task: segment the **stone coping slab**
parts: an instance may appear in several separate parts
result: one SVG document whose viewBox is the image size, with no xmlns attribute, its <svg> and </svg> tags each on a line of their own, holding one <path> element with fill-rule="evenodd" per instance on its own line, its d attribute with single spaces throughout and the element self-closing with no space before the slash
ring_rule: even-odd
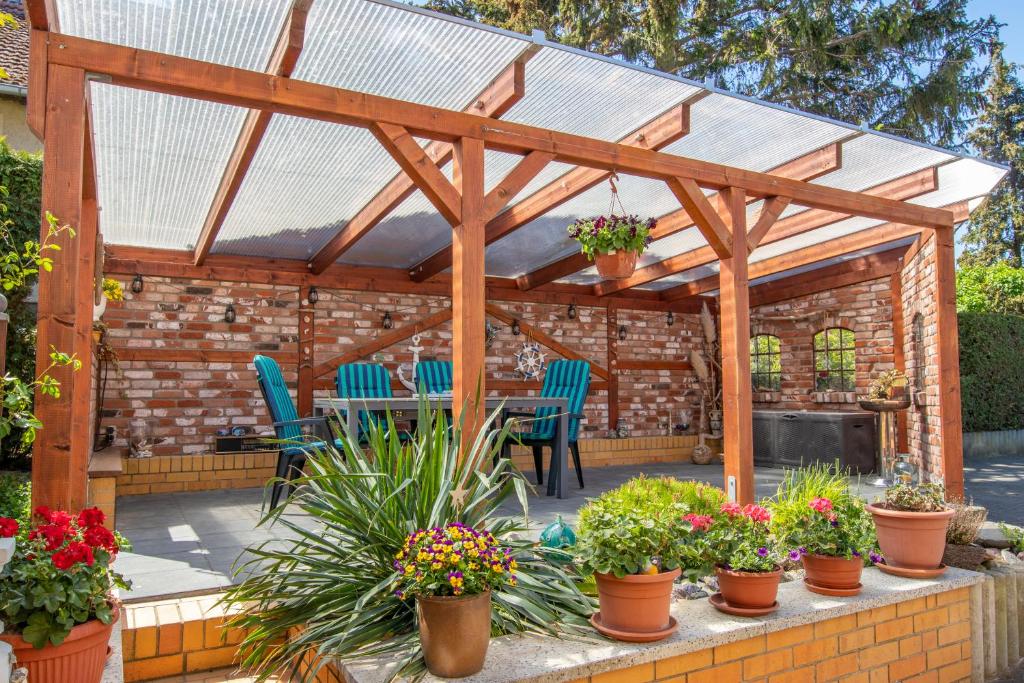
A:
<svg viewBox="0 0 1024 683">
<path fill-rule="evenodd" d="M 601 639 L 594 642 L 536 636 L 506 636 L 491 640 L 484 671 L 462 680 L 469 683 L 560 683 L 660 660 L 791 628 L 971 586 L 984 581 L 984 575 L 951 567 L 937 579 L 915 580 L 887 575 L 874 568 L 866 568 L 862 577 L 863 589 L 859 596 L 848 598 L 832 598 L 811 593 L 798 581 L 783 583 L 779 590 L 779 611 L 759 619 L 733 617 L 716 611 L 706 599 L 673 601 L 672 614 L 680 624 L 677 632 L 667 640 L 646 644 L 633 644 Z M 374 657 L 338 665 L 350 683 L 384 683 L 395 664 L 394 658 Z M 426 676 L 427 681 L 444 680 Z"/>
</svg>

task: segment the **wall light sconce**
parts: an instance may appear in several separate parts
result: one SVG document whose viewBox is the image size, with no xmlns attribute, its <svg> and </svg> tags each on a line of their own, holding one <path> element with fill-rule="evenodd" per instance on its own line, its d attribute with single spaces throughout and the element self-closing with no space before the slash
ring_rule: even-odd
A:
<svg viewBox="0 0 1024 683">
<path fill-rule="evenodd" d="M 229 323 L 234 323 L 236 319 L 236 312 L 233 304 L 228 304 L 225 310 L 224 317 L 224 322 Z"/>
<path fill-rule="evenodd" d="M 667 312 L 666 320 L 667 326 L 671 326 L 674 324 L 675 320 L 674 314 L 671 310 Z"/>
<path fill-rule="evenodd" d="M 514 336 L 520 336 L 521 330 L 518 320 L 514 320 L 511 326 L 511 331 Z"/>
<path fill-rule="evenodd" d="M 627 337 L 627 330 L 624 325 L 620 325 L 618 329 L 618 339 L 621 341 L 625 341 Z"/>
<path fill-rule="evenodd" d="M 573 320 L 577 319 L 577 309 L 575 303 L 570 303 L 567 310 L 567 315 L 568 319 Z"/>
<path fill-rule="evenodd" d="M 310 305 L 314 305 L 318 302 L 319 298 L 318 292 L 317 288 L 314 286 L 309 288 L 307 299 Z"/>
<path fill-rule="evenodd" d="M 381 322 L 382 328 L 388 330 L 393 329 L 394 325 L 393 319 L 390 313 L 386 311 L 382 317 Z"/>
<path fill-rule="evenodd" d="M 142 276 L 139 274 L 137 274 L 132 281 L 131 286 L 131 291 L 135 294 L 142 293 L 144 284 Z"/>
</svg>

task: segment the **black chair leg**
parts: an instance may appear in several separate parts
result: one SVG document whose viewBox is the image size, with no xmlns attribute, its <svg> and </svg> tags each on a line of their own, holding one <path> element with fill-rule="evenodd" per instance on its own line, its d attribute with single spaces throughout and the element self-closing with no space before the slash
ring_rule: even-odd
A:
<svg viewBox="0 0 1024 683">
<path fill-rule="evenodd" d="M 279 453 L 275 476 L 277 480 L 274 483 L 272 487 L 270 506 L 271 509 L 276 508 L 280 499 L 281 493 L 285 484 L 283 480 L 287 478 L 291 461 L 291 457 L 285 455 L 283 451 Z"/>
<path fill-rule="evenodd" d="M 582 475 L 582 471 L 580 453 L 578 442 L 573 442 L 568 445 L 572 454 L 575 469 L 579 484 L 581 489 L 584 488 L 584 484 Z"/>
<path fill-rule="evenodd" d="M 286 500 L 290 497 L 295 488 L 294 481 L 298 477 L 302 476 L 306 458 L 304 454 L 299 454 L 292 457 L 289 462 L 288 469 L 287 482 L 285 496 Z"/>
<path fill-rule="evenodd" d="M 533 445 L 532 448 L 538 487 L 543 484 L 543 446 L 539 445 Z"/>
</svg>

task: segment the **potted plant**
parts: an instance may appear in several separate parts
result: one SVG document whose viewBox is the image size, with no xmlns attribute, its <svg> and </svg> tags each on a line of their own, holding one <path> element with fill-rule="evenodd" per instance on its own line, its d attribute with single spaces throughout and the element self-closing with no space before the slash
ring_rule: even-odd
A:
<svg viewBox="0 0 1024 683">
<path fill-rule="evenodd" d="M 115 587 L 127 589 L 130 584 L 109 567 L 125 541 L 104 526 L 104 513 L 97 508 L 84 509 L 76 516 L 42 507 L 35 510 L 36 524 L 26 532 L 12 519 L 0 518 L 0 536 L 19 536 L 14 556 L 0 574 L 0 599 L 6 631 L 0 638 L 12 646 L 19 665 L 27 667 L 32 683 L 98 682 L 102 677 L 113 622 L 118 618 L 119 609 L 112 592 Z"/>
<path fill-rule="evenodd" d="M 491 591 L 507 585 L 516 586 L 516 564 L 509 549 L 500 547 L 492 534 L 458 523 L 417 531 L 410 535 L 394 560 L 394 568 L 399 574 L 397 594 L 401 600 L 413 595 L 416 599 L 420 641 L 427 670 L 436 676 L 447 678 L 461 678 L 478 672 L 483 668 L 490 637 L 491 609 Z"/>
<path fill-rule="evenodd" d="M 886 489 L 884 501 L 869 505 L 868 509 L 874 519 L 879 546 L 886 562 L 878 567 L 887 573 L 914 578 L 935 577 L 946 569 L 941 563 L 946 541 L 946 530 L 955 510 L 947 506 L 944 499 L 944 490 L 941 484 L 933 483 L 916 486 L 900 483 Z"/>
<path fill-rule="evenodd" d="M 634 272 L 638 255 L 643 253 L 650 242 L 650 232 L 656 225 L 656 219 L 643 220 L 633 215 L 613 215 L 603 216 L 576 220 L 568 229 L 569 235 L 579 243 L 583 254 L 591 261 L 595 261 L 599 274 L 606 279 L 616 279 L 628 277 Z"/>
<path fill-rule="evenodd" d="M 589 502 L 580 511 L 576 555 L 582 573 L 595 575 L 600 610 L 590 621 L 599 632 L 616 639 L 635 642 L 649 642 L 668 637 L 677 628 L 677 621 L 669 614 L 673 583 L 681 574 L 679 538 L 687 531 L 683 516 L 717 505 L 724 497 L 720 490 L 710 486 L 664 478 L 637 477 Z"/>
<path fill-rule="evenodd" d="M 839 472 L 821 464 L 789 472 L 769 507 L 772 514 L 772 533 L 786 545 L 797 549 L 789 558 L 802 561 L 805 572 L 805 586 L 812 592 L 832 596 L 850 596 L 858 594 L 861 588 L 860 580 L 866 556 L 874 558 L 875 537 L 872 519 L 861 499 L 850 491 L 847 479 Z"/>
<path fill-rule="evenodd" d="M 720 591 L 709 599 L 713 606 L 726 613 L 743 616 L 755 616 L 770 613 L 778 608 L 777 592 L 782 573 L 782 561 L 770 532 L 771 514 L 764 506 L 753 504 L 742 506 L 734 502 L 721 504 L 718 516 L 688 517 L 689 536 L 682 542 L 692 548 L 689 552 L 705 557 L 714 568 Z"/>
</svg>

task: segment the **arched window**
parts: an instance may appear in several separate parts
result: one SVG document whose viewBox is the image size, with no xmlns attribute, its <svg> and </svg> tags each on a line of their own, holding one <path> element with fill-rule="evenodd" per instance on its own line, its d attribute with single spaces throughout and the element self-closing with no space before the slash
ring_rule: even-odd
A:
<svg viewBox="0 0 1024 683">
<path fill-rule="evenodd" d="M 816 391 L 832 391 L 853 392 L 856 387 L 855 376 L 856 372 L 855 357 L 855 336 L 853 331 L 845 328 L 835 327 L 824 329 L 813 336 L 813 345 Z"/>
<path fill-rule="evenodd" d="M 780 339 L 776 336 L 768 334 L 759 334 L 750 338 L 751 370 L 753 390 L 761 392 L 774 391 L 781 391 L 781 358 Z"/>
</svg>

